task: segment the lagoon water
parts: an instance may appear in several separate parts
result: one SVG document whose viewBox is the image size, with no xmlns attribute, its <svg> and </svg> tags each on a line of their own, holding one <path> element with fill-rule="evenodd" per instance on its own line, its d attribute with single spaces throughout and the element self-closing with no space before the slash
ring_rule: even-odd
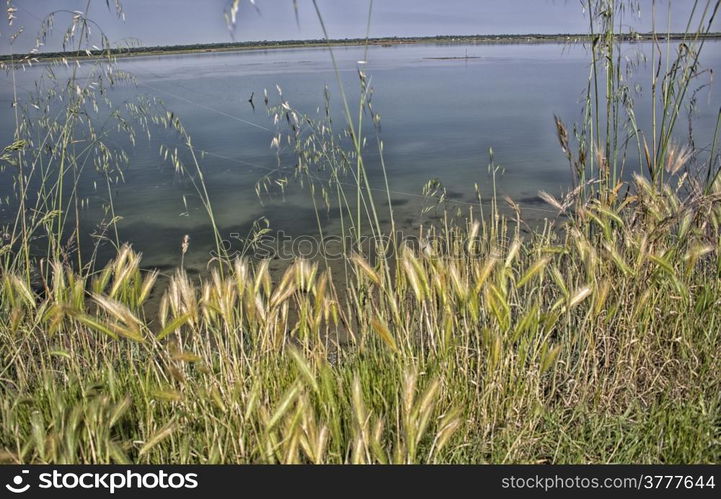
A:
<svg viewBox="0 0 721 499">
<path fill-rule="evenodd" d="M 570 127 L 579 121 L 590 70 L 588 49 L 580 44 L 439 45 L 427 44 L 385 47 L 339 47 L 333 49 L 352 111 L 356 109 L 359 89 L 358 69 L 365 71 L 373 88 L 373 109 L 381 115 L 380 131 L 396 219 L 403 230 L 412 230 L 434 213 L 419 215 L 425 203 L 421 191 L 428 179 L 437 178 L 447 190 L 449 206 L 466 209 L 477 202 L 476 185 L 484 200 L 493 192 L 488 169 L 490 147 L 503 170 L 497 179 L 498 192 L 519 202 L 529 221 L 554 216 L 555 212 L 536 198 L 539 190 L 557 193 L 569 190 L 572 179 L 569 166 L 559 147 L 552 116 L 559 115 Z M 270 144 L 277 130 L 262 101 L 265 88 L 273 102 L 278 102 L 276 84 L 293 107 L 312 115 L 324 107 L 324 86 L 328 86 L 337 132 L 343 125 L 336 74 L 326 48 L 310 48 L 135 57 L 118 60 L 118 68 L 133 74 L 138 84 L 111 90 L 111 98 L 118 104 L 142 94 L 158 98 L 183 121 L 197 150 L 205 153 L 199 158 L 222 235 L 246 234 L 254 220 L 266 216 L 272 229 L 298 236 L 318 233 L 318 224 L 309 192 L 291 181 L 284 193 L 259 199 L 254 188 L 260 178 L 278 169 L 278 159 Z M 129 160 L 124 181 L 114 186 L 116 214 L 122 217 L 119 236 L 144 253 L 145 266 L 171 266 L 179 264 L 180 242 L 186 233 L 192 238 L 186 264 L 200 268 L 205 264 L 213 241 L 206 213 L 189 179 L 175 173 L 172 166 L 158 154 L 161 143 L 179 147 L 177 136 L 156 129 L 149 140 L 139 135 L 136 147 L 128 148 Z M 696 94 L 697 110 L 693 123 L 694 142 L 702 149 L 711 143 L 719 104 L 719 85 L 705 73 L 695 86 L 710 83 Z M 634 97 L 642 129 L 650 123 L 649 67 L 642 64 L 630 80 L 640 85 Z M 383 187 L 373 126 L 365 126 L 367 165 L 372 186 Z M 4 142 L 10 140 L 13 125 L 11 113 L 12 89 L 5 82 L 0 90 L 0 133 Z M 90 232 L 100 216 L 104 193 L 87 182 L 81 188 L 91 203 L 82 216 Z M 721 70 L 721 44 L 707 41 L 701 61 L 706 69 Z M 21 102 L 45 66 L 41 64 L 17 75 Z M 327 234 L 338 230 L 339 222 L 335 209 L 320 218 Z M 624 45 L 624 55 L 633 60 L 638 52 L 648 53 L 648 44 Z M 687 114 L 681 116 L 679 140 L 687 140 Z M 3 205 L 0 216 L 5 224 L 12 218 L 12 205 Z M 4 172 L 2 191 L 4 197 L 11 188 Z M 632 153 L 628 161 L 628 171 L 638 166 Z M 292 169 L 293 163 L 288 156 L 281 166 Z M 247 101 L 253 93 L 255 109 Z M 383 200 L 383 191 L 373 192 Z M 385 206 L 380 217 L 387 219 Z M 126 143 L 118 136 L 117 145 Z"/>
</svg>

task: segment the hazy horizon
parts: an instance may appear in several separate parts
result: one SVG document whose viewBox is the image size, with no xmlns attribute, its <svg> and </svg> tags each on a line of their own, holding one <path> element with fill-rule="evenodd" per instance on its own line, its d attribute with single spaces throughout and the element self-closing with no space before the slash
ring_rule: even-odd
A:
<svg viewBox="0 0 721 499">
<path fill-rule="evenodd" d="M 276 41 L 318 39 L 324 37 L 311 1 L 298 0 L 298 20 L 291 0 L 274 1 L 260 0 L 240 2 L 235 29 L 229 30 L 224 17 L 230 2 L 223 0 L 208 0 L 201 6 L 194 0 L 126 0 L 122 2 L 125 20 L 108 11 L 104 1 L 91 1 L 89 16 L 114 44 L 126 42 L 141 46 L 152 46 L 218 43 L 234 41 Z M 579 0 L 448 0 L 442 3 L 432 0 L 374 0 L 369 33 L 370 37 L 419 37 L 441 35 L 555 34 L 583 33 L 587 31 L 587 16 Z M 27 52 L 36 47 L 35 40 L 42 21 L 49 12 L 56 11 L 54 32 L 39 51 L 57 51 L 62 49 L 62 34 L 70 22 L 72 12 L 85 9 L 86 0 L 20 0 L 13 3 L 16 18 L 10 30 L 5 22 L 0 33 L 0 54 Z M 330 38 L 360 38 L 366 36 L 369 4 L 366 0 L 318 1 Z M 655 24 L 662 31 L 684 31 L 693 3 L 668 0 L 659 0 L 656 7 Z M 650 5 L 644 3 L 639 14 L 628 12 L 622 30 L 650 31 L 652 24 Z M 12 43 L 9 37 L 20 28 L 22 32 Z"/>
</svg>

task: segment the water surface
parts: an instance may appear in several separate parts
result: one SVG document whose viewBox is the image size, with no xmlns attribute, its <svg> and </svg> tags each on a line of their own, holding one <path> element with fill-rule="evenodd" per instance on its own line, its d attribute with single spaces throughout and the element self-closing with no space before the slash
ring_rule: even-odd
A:
<svg viewBox="0 0 721 499">
<path fill-rule="evenodd" d="M 572 179 L 569 166 L 559 147 L 553 120 L 554 113 L 570 124 L 581 120 L 582 103 L 589 75 L 589 54 L 583 45 L 512 45 L 417 45 L 382 47 L 343 47 L 334 49 L 343 84 L 355 111 L 359 89 L 358 69 L 365 71 L 373 88 L 373 109 L 381 115 L 381 133 L 396 219 L 402 230 L 412 230 L 434 214 L 418 215 L 425 202 L 421 191 L 428 179 L 437 178 L 446 189 L 449 206 L 466 209 L 477 202 L 476 187 L 486 200 L 493 191 L 488 169 L 490 147 L 503 172 L 497 179 L 498 192 L 519 201 L 528 220 L 554 216 L 554 211 L 537 199 L 538 190 L 559 193 L 568 190 Z M 336 76 L 327 49 L 311 48 L 120 58 L 118 66 L 136 77 L 138 86 L 115 88 L 110 96 L 116 104 L 142 94 L 159 98 L 183 120 L 198 151 L 205 152 L 200 159 L 220 231 L 228 239 L 233 234 L 246 235 L 253 221 L 265 216 L 273 228 L 294 236 L 318 234 L 318 222 L 308 190 L 290 183 L 284 194 L 259 199 L 254 188 L 261 177 L 278 170 L 278 159 L 270 144 L 277 130 L 263 103 L 264 88 L 277 103 L 276 84 L 291 105 L 312 115 L 323 110 L 325 85 L 330 89 L 332 112 L 339 132 L 343 122 Z M 119 236 L 143 252 L 145 265 L 178 265 L 180 241 L 188 233 L 192 240 L 186 263 L 201 269 L 213 244 L 207 215 L 191 182 L 178 174 L 158 154 L 160 143 L 179 146 L 177 136 L 157 129 L 149 141 L 140 137 L 135 147 L 128 150 L 130 161 L 123 183 L 114 186 L 116 214 L 122 217 Z M 703 148 L 711 143 L 718 104 L 718 84 L 712 82 L 696 94 L 698 112 L 694 119 L 694 141 Z M 636 113 L 643 128 L 650 122 L 648 68 L 642 66 L 633 81 L 639 84 Z M 373 126 L 367 125 L 367 166 L 373 187 L 383 187 Z M 85 183 L 81 188 L 91 201 L 83 217 L 90 230 L 97 219 L 105 193 Z M 10 84 L 0 89 L 4 141 L 12 131 Z M 28 94 L 44 66 L 40 65 L 17 75 L 20 98 Z M 702 59 L 706 68 L 721 69 L 720 44 L 707 41 Z M 320 222 L 325 233 L 339 232 L 340 222 L 337 210 L 322 214 Z M 624 45 L 624 55 L 635 59 L 637 51 L 648 52 L 648 45 Z M 6 223 L 12 207 L 3 206 L 3 218 Z M 688 128 L 684 120 L 679 128 L 682 140 Z M 383 222 L 389 218 L 385 207 L 380 208 Z M 385 193 L 380 190 L 373 193 L 383 201 Z M 631 156 L 628 168 L 638 167 Z M 247 101 L 253 93 L 255 109 Z M 118 145 L 127 143 L 118 136 Z"/>
</svg>

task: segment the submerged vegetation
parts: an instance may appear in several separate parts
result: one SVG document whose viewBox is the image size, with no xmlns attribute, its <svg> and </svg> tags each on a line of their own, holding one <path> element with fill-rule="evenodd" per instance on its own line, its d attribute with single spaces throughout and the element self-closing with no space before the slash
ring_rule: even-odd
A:
<svg viewBox="0 0 721 499">
<path fill-rule="evenodd" d="M 508 216 L 496 196 L 469 212 L 445 214 L 438 226 L 423 229 L 418 247 L 406 246 L 379 221 L 379 210 L 393 211 L 371 190 L 366 169 L 377 168 L 387 177 L 368 77 L 359 69 L 359 102 L 352 103 L 340 86 L 346 120 L 342 133 L 333 132 L 331 119 L 315 121 L 298 113 L 280 93 L 277 105 L 266 96 L 269 113 L 280 126 L 272 144 L 286 144 L 295 154 L 292 171 L 260 180 L 258 193 L 299 180 L 319 205 L 340 211 L 344 234 L 352 241 L 340 266 L 298 259 L 278 279 L 270 274 L 268 261 L 226 258 L 213 217 L 212 196 L 204 187 L 202 161 L 178 117 L 151 101 L 126 102 L 121 108 L 108 101 L 101 86 L 129 76 L 113 73 L 111 58 L 71 68 L 70 84 L 40 86 L 23 119 L 19 104 L 15 139 L 2 153 L 3 168 L 14 178 L 16 219 L 6 227 L 0 260 L 0 460 L 18 463 L 418 463 L 630 463 L 704 463 L 721 461 L 721 176 L 716 140 L 706 150 L 678 142 L 679 116 L 693 111 L 703 45 L 721 1 L 696 1 L 683 43 L 654 41 L 649 98 L 653 100 L 652 127 L 638 126 L 626 73 L 638 68 L 621 56 L 616 30 L 633 11 L 634 2 L 587 0 L 591 59 L 583 121 L 570 129 L 559 119 L 555 120 L 561 147 L 576 179 L 564 198 L 539 193 L 560 216 L 537 227 L 524 227 L 520 209 L 511 201 Z M 181 145 L 160 151 L 195 185 L 213 226 L 218 252 L 201 283 L 190 279 L 181 265 L 162 287 L 156 271 L 141 269 L 141 256 L 117 236 L 111 185 L 121 179 L 126 153 L 105 142 L 109 129 L 93 125 L 104 110 L 130 141 L 156 127 L 174 130 Z M 107 215 L 91 238 L 81 232 L 79 183 L 92 168 L 107 190 Z M 87 15 L 76 14 L 68 40 L 79 50 L 90 42 Z M 104 266 L 95 257 L 100 244 L 113 245 L 117 255 Z M 379 164 L 363 160 L 370 143 L 379 149 Z M 629 174 L 626 164 L 634 154 L 643 169 Z M 364 233 L 379 243 L 370 248 L 359 245 Z M 489 169 L 492 184 L 499 170 L 492 158 Z M 152 295 L 161 295 L 158 307 L 146 307 Z M 178 252 L 182 259 L 191 241 L 184 238 Z"/>
</svg>

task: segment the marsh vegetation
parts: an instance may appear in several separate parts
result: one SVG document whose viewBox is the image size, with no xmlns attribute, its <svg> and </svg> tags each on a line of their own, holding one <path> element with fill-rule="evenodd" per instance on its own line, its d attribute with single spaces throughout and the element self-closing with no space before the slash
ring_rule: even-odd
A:
<svg viewBox="0 0 721 499">
<path fill-rule="evenodd" d="M 312 116 L 295 108 L 280 88 L 255 99 L 275 124 L 271 145 L 279 163 L 291 158 L 292 168 L 280 168 L 257 180 L 257 195 L 264 197 L 297 185 L 312 201 L 322 235 L 322 213 L 336 212 L 344 246 L 341 261 L 299 259 L 272 274 L 270 261 L 227 254 L 200 152 L 180 117 L 155 99 L 143 97 L 113 103 L 108 87 L 132 82 L 132 75 L 116 69 L 113 53 L 80 63 L 61 59 L 48 65 L 47 74 L 27 100 L 15 99 L 15 137 L 2 151 L 2 176 L 11 179 L 12 191 L 2 203 L 11 210 L 0 248 L 0 460 L 16 463 L 702 463 L 721 459 L 721 180 L 716 128 L 708 144 L 696 144 L 684 118 L 693 115 L 706 72 L 702 56 L 720 1 L 696 0 L 682 40 L 653 35 L 649 60 L 636 60 L 621 51 L 620 27 L 639 5 L 622 0 L 588 0 L 588 74 L 581 122 L 555 121 L 560 160 L 568 163 L 572 180 L 565 195 L 538 193 L 554 216 L 525 224 L 522 206 L 497 194 L 495 187 L 502 170 L 490 150 L 487 175 L 469 182 L 487 182 L 493 194 L 467 209 L 449 205 L 445 187 L 431 180 L 424 190 L 439 219 L 418 229 L 416 244 L 407 246 L 399 236 L 384 155 L 380 114 L 374 105 L 371 78 L 359 65 L 355 87 L 347 87 L 336 70 L 343 121 L 335 120 L 331 111 Z M 192 188 L 208 220 L 214 255 L 202 276 L 189 275 L 184 257 L 197 241 L 183 238 L 176 242 L 177 268 L 163 273 L 143 266 L 143 256 L 120 237 L 114 187 L 121 183 L 135 143 L 151 133 L 174 138 L 159 153 Z M 68 51 L 110 47 L 84 12 L 72 15 L 66 37 Z M 93 183 L 105 209 L 89 232 L 83 217 L 83 184 Z M 5 64 L 9 80 L 33 60 L 31 56 Z M 646 71 L 644 93 L 630 86 L 629 74 Z M 650 120 L 639 123 L 636 100 L 647 98 Z M 259 220 L 246 242 L 249 246 L 269 228 Z M 123 132 L 126 143 L 108 139 L 109 130 Z"/>
</svg>

